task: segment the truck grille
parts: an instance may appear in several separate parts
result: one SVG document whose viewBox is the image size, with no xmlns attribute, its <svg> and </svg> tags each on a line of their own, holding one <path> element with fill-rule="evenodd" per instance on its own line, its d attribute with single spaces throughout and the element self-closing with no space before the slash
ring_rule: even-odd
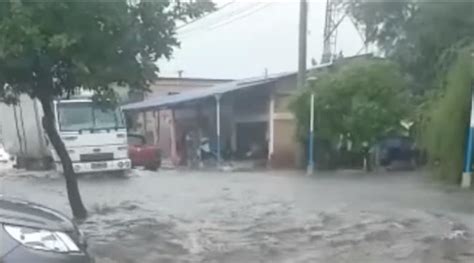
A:
<svg viewBox="0 0 474 263">
<path fill-rule="evenodd" d="M 114 158 L 114 157 L 113 153 L 93 153 L 91 154 L 81 154 L 80 157 L 80 161 L 83 162 L 87 162 L 104 161 L 113 160 Z"/>
</svg>

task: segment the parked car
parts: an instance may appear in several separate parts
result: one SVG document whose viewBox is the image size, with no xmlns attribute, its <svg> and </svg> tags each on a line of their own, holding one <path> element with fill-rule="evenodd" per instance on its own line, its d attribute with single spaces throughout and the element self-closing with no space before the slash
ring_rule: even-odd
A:
<svg viewBox="0 0 474 263">
<path fill-rule="evenodd" d="M 74 223 L 64 215 L 56 211 L 41 205 L 20 200 L 11 199 L 0 196 L 0 262 L 5 263 L 23 263 L 27 262 L 42 263 L 92 263 L 93 260 L 86 251 L 87 246 L 84 237 Z"/>
<path fill-rule="evenodd" d="M 141 135 L 135 134 L 128 134 L 129 154 L 132 163 L 132 167 L 141 166 L 145 167 L 145 169 L 152 170 L 157 170 L 161 165 L 161 151 L 157 145 L 147 144 L 145 137 Z"/>
</svg>

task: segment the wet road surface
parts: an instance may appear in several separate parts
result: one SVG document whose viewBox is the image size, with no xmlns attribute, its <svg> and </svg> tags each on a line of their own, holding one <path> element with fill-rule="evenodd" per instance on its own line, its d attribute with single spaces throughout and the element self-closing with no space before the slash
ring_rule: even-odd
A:
<svg viewBox="0 0 474 263">
<path fill-rule="evenodd" d="M 196 262 L 272 262 L 291 263 L 322 262 L 379 263 L 404 262 L 409 263 L 474 262 L 474 192 L 461 191 L 453 187 L 442 187 L 425 180 L 419 173 L 383 173 L 368 175 L 356 172 L 321 173 L 317 176 L 308 177 L 292 172 L 223 173 L 215 172 L 165 171 L 156 172 L 134 171 L 130 177 L 90 176 L 80 178 L 80 186 L 83 199 L 91 216 L 80 226 L 89 238 L 90 250 L 99 263 Z M 63 180 L 53 173 L 0 172 L 0 193 L 39 202 L 70 214 Z"/>
</svg>

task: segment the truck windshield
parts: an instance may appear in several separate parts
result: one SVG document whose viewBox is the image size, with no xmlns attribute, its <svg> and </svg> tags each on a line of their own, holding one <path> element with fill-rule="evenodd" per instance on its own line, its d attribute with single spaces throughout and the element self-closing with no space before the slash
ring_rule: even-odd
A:
<svg viewBox="0 0 474 263">
<path fill-rule="evenodd" d="M 119 109 L 103 109 L 96 107 L 90 102 L 81 102 L 73 103 L 69 102 L 67 103 L 59 103 L 58 108 L 59 126 L 61 131 L 72 131 L 98 129 L 105 129 L 124 128 L 124 125 L 122 115 Z"/>
</svg>

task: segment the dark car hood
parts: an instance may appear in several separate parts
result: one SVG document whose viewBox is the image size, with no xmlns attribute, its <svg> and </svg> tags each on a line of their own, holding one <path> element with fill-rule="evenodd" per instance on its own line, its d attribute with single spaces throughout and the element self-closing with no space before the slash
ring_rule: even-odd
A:
<svg viewBox="0 0 474 263">
<path fill-rule="evenodd" d="M 6 224 L 19 225 L 28 227 L 59 231 L 70 232 L 75 230 L 74 224 L 67 217 L 56 211 L 41 205 L 17 199 L 7 198 L 0 195 L 0 224 Z"/>
</svg>

